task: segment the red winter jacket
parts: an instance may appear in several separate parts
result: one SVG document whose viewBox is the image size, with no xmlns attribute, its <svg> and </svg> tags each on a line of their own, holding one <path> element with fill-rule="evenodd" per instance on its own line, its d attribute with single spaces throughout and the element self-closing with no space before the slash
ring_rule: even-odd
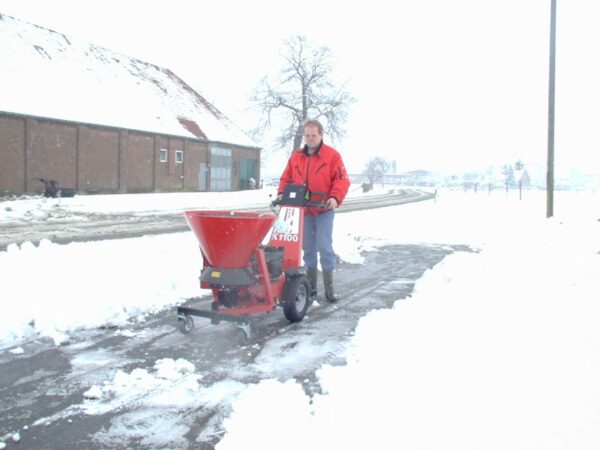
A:
<svg viewBox="0 0 600 450">
<path fill-rule="evenodd" d="M 292 154 L 280 179 L 278 194 L 282 194 L 286 185 L 306 185 L 311 195 L 310 200 L 316 202 L 325 201 L 330 198 L 334 197 L 340 206 L 349 190 L 350 182 L 340 154 L 333 148 L 328 146 L 321 142 L 320 146 L 312 155 L 308 155 L 306 146 L 297 150 Z M 312 216 L 324 211 L 318 208 L 307 208 L 306 212 Z"/>
</svg>

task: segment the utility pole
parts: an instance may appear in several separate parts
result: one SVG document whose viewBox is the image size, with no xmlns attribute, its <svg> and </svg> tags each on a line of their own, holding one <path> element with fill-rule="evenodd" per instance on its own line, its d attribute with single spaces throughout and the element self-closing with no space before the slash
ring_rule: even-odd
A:
<svg viewBox="0 0 600 450">
<path fill-rule="evenodd" d="M 547 180 L 546 184 L 547 193 L 546 218 L 554 216 L 554 131 L 555 109 L 555 76 L 556 30 L 556 4 L 557 0 L 551 0 L 550 42 L 549 71 L 548 121 L 548 140 L 547 169 Z"/>
</svg>

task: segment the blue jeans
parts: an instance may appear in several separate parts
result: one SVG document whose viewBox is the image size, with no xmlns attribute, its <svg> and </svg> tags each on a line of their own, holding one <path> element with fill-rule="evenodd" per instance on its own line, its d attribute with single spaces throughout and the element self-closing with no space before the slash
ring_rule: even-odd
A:
<svg viewBox="0 0 600 450">
<path fill-rule="evenodd" d="M 323 271 L 333 271 L 336 263 L 336 256 L 333 249 L 332 242 L 333 223 L 335 214 L 333 209 L 314 216 L 305 215 L 304 220 L 303 247 L 303 258 L 306 268 L 317 269 L 317 256 L 319 256 L 319 261 Z"/>
</svg>

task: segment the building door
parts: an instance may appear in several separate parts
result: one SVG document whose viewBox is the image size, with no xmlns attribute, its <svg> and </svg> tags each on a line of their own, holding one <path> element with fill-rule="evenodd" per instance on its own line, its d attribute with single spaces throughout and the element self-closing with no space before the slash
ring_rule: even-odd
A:
<svg viewBox="0 0 600 450">
<path fill-rule="evenodd" d="M 257 161 L 253 159 L 245 159 L 241 158 L 239 164 L 239 189 L 242 190 L 252 188 L 259 188 L 259 181 L 257 178 Z M 251 183 L 253 179 L 254 183 Z"/>
<path fill-rule="evenodd" d="M 232 191 L 232 150 L 227 148 L 214 147 L 211 148 L 210 183 L 210 189 L 212 192 L 221 191 Z"/>
<path fill-rule="evenodd" d="M 198 175 L 198 182 L 199 190 L 202 192 L 206 192 L 207 188 L 207 164 L 205 163 L 200 163 Z"/>
</svg>

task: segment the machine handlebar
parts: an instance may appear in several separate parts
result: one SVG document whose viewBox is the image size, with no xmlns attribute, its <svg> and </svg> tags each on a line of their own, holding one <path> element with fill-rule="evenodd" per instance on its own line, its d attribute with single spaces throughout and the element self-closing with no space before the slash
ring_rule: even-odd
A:
<svg viewBox="0 0 600 450">
<path fill-rule="evenodd" d="M 271 207 L 280 206 L 286 206 L 307 207 L 311 207 L 327 209 L 327 206 L 325 202 L 326 201 L 316 202 L 305 200 L 301 203 L 295 203 L 286 202 L 282 200 L 275 199 L 271 203 Z"/>
</svg>

